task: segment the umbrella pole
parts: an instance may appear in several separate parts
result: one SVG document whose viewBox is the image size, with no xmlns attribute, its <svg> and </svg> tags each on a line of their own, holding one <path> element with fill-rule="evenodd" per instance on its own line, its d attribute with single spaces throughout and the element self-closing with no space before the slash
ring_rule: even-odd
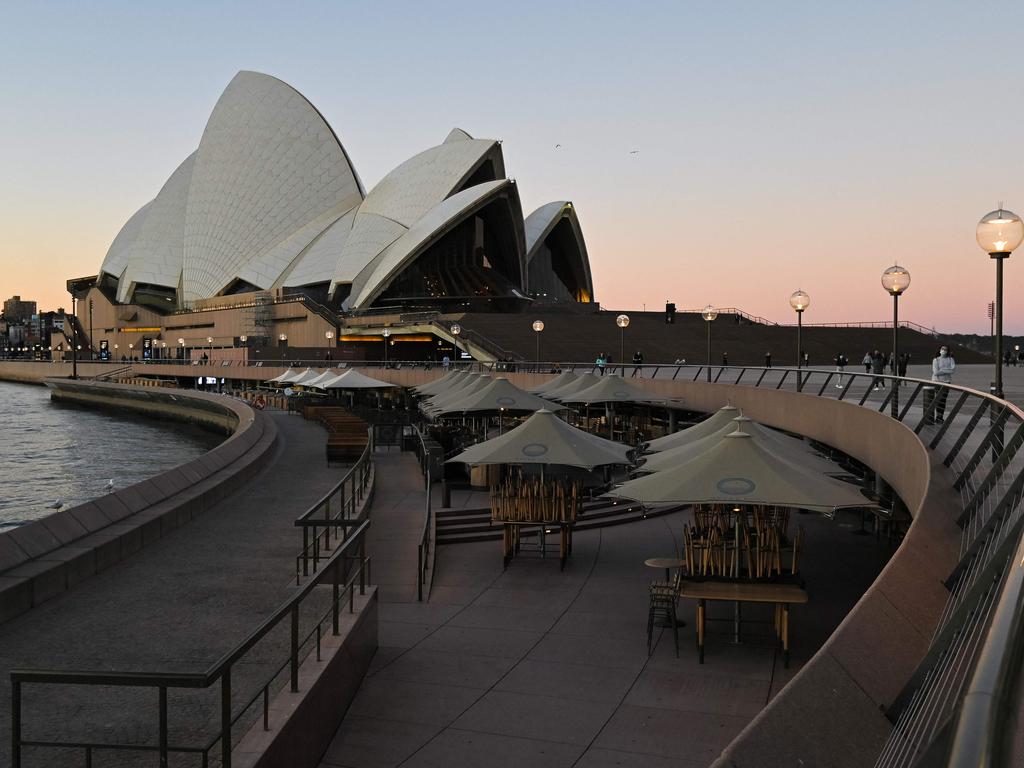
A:
<svg viewBox="0 0 1024 768">
<path fill-rule="evenodd" d="M 610 403 L 606 403 L 606 415 L 608 420 L 609 430 L 609 439 L 614 439 L 614 409 L 613 404 L 609 402 Z"/>
</svg>

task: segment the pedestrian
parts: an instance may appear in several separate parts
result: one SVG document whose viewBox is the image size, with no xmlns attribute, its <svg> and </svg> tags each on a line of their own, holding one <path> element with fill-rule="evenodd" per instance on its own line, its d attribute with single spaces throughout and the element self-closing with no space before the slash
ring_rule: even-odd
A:
<svg viewBox="0 0 1024 768">
<path fill-rule="evenodd" d="M 607 363 L 607 359 L 604 353 L 600 352 L 595 361 L 595 365 L 599 374 L 603 376 L 605 372 L 605 367 Z"/>
<path fill-rule="evenodd" d="M 722 366 L 728 366 L 728 357 L 727 352 L 723 352 L 722 355 Z"/>
<path fill-rule="evenodd" d="M 642 351 L 638 349 L 633 356 L 633 360 L 634 368 L 633 375 L 642 377 L 642 367 L 644 359 Z"/>
<path fill-rule="evenodd" d="M 765 355 L 765 368 L 772 368 L 772 354 L 769 350 Z"/>
<path fill-rule="evenodd" d="M 890 371 L 890 375 L 897 376 L 897 369 L 896 360 L 894 355 L 891 351 L 888 356 L 887 363 Z"/>
<path fill-rule="evenodd" d="M 866 352 L 862 360 L 862 364 L 864 365 L 865 369 L 865 373 L 871 373 L 873 359 L 870 351 Z"/>
<path fill-rule="evenodd" d="M 442 359 L 442 366 L 445 370 L 449 369 L 451 361 L 449 355 L 445 354 Z"/>
<path fill-rule="evenodd" d="M 885 356 L 877 349 L 871 355 L 872 361 L 871 366 L 871 370 L 876 376 L 873 381 L 873 388 L 877 390 L 885 387 L 884 379 L 880 377 L 884 375 L 886 360 Z"/>
<path fill-rule="evenodd" d="M 841 352 L 834 357 L 837 372 L 839 373 L 838 382 L 835 386 L 842 389 L 843 383 L 843 375 L 845 370 L 846 362 L 847 362 L 845 357 Z"/>
<path fill-rule="evenodd" d="M 898 375 L 901 379 L 906 377 L 910 357 L 910 353 L 905 352 L 900 354 L 898 365 Z M 905 382 L 901 380 L 899 383 L 901 387 Z"/>
<path fill-rule="evenodd" d="M 803 354 L 803 367 L 809 367 L 809 353 L 805 351 Z"/>
<path fill-rule="evenodd" d="M 325 354 L 324 359 L 329 362 L 332 360 L 332 355 L 329 349 Z"/>
<path fill-rule="evenodd" d="M 949 355 L 948 347 L 942 346 L 933 360 L 932 367 L 932 381 L 940 384 L 935 395 L 934 401 L 935 423 L 943 423 L 946 402 L 948 391 L 944 384 L 950 384 L 956 368 L 955 359 Z"/>
</svg>

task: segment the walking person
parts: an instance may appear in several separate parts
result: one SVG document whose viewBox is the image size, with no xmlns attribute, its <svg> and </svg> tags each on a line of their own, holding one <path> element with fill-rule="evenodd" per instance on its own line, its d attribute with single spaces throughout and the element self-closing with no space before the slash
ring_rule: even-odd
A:
<svg viewBox="0 0 1024 768">
<path fill-rule="evenodd" d="M 772 354 L 769 350 L 765 355 L 765 368 L 772 368 Z"/>
<path fill-rule="evenodd" d="M 723 352 L 722 355 L 722 366 L 727 368 L 728 364 L 728 356 L 727 352 Z"/>
<path fill-rule="evenodd" d="M 952 380 L 952 376 L 956 369 L 955 359 L 950 355 L 947 346 L 942 346 L 932 362 L 932 380 L 941 384 L 949 384 Z M 944 415 L 948 390 L 943 386 L 938 386 L 934 401 L 935 422 L 941 424 L 944 420 Z"/>
<path fill-rule="evenodd" d="M 871 354 L 871 372 L 877 376 L 873 381 L 873 389 L 877 390 L 885 387 L 884 379 L 881 378 L 885 371 L 886 357 L 877 349 Z"/>
<path fill-rule="evenodd" d="M 595 361 L 595 365 L 599 374 L 603 376 L 605 372 L 605 367 L 607 363 L 607 359 L 604 353 L 600 352 Z"/>
<path fill-rule="evenodd" d="M 870 351 L 865 353 L 862 363 L 865 368 L 865 373 L 871 373 L 873 359 Z"/>
<path fill-rule="evenodd" d="M 901 379 L 906 377 L 910 357 L 910 353 L 901 353 L 897 367 L 898 375 Z M 901 380 L 899 383 L 901 387 L 905 382 Z"/>
<path fill-rule="evenodd" d="M 838 388 L 843 388 L 843 376 L 847 362 L 846 358 L 841 352 L 835 356 L 836 371 L 839 373 L 837 385 L 834 385 Z"/>
<path fill-rule="evenodd" d="M 644 358 L 641 350 L 638 349 L 633 356 L 633 362 L 634 366 L 633 376 L 638 376 L 642 378 L 642 369 Z"/>
</svg>

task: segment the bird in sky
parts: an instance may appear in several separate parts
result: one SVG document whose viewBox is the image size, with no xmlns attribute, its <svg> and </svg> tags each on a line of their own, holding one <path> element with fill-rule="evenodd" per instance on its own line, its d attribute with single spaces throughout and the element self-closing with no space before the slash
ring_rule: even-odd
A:
<svg viewBox="0 0 1024 768">
<path fill-rule="evenodd" d="M 639 151 L 639 150 L 634 149 L 636 150 L 631 150 L 630 153 L 632 155 L 637 155 Z"/>
<path fill-rule="evenodd" d="M 555 149 L 559 149 L 561 146 L 561 144 L 556 144 L 555 147 Z"/>
</svg>

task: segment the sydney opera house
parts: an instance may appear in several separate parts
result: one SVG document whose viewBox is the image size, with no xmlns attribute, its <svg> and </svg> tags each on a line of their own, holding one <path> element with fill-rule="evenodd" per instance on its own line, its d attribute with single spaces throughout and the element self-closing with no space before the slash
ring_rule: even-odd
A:
<svg viewBox="0 0 1024 768">
<path fill-rule="evenodd" d="M 320 347 L 340 316 L 400 312 L 516 311 L 536 303 L 593 302 L 593 288 L 584 237 L 572 202 L 546 203 L 524 219 L 516 183 L 507 177 L 500 140 L 474 138 L 457 127 L 440 143 L 403 162 L 367 192 L 341 140 L 317 109 L 296 90 L 272 76 L 244 71 L 233 77 L 212 111 L 197 149 L 180 163 L 155 196 L 128 219 L 112 243 L 96 276 L 68 282 L 78 299 L 90 299 L 92 318 L 80 313 L 81 329 L 96 350 L 142 349 L 140 333 L 147 339 L 146 349 L 211 346 L 220 349 L 239 346 L 239 340 L 289 341 L 294 347 Z"/>
</svg>

